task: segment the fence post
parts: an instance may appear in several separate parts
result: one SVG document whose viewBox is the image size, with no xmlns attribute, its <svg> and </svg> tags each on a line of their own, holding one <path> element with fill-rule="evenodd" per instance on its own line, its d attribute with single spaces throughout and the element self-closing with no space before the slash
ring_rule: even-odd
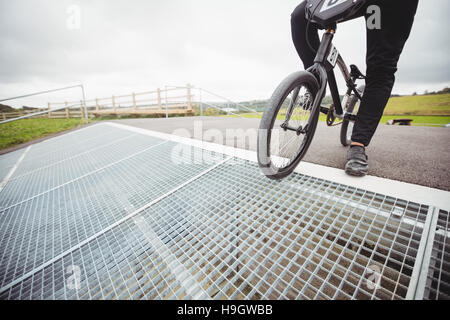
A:
<svg viewBox="0 0 450 320">
<path fill-rule="evenodd" d="M 100 111 L 99 110 L 98 97 L 97 99 L 96 97 L 96 111 Z"/>
<path fill-rule="evenodd" d="M 192 111 L 191 98 L 191 85 L 189 84 L 187 84 L 187 107 L 188 111 Z"/>
<path fill-rule="evenodd" d="M 135 111 L 137 110 L 136 101 L 136 95 L 133 91 L 132 95 L 133 99 L 133 110 Z"/>
<path fill-rule="evenodd" d="M 112 102 L 113 112 L 115 113 L 116 112 L 115 99 L 114 94 L 112 97 Z"/>
<path fill-rule="evenodd" d="M 199 92 L 200 108 L 200 116 L 203 116 L 203 111 L 202 96 L 202 90 L 200 87 Z"/>
<path fill-rule="evenodd" d="M 167 86 L 165 86 L 165 104 L 166 118 L 168 118 L 168 107 L 167 92 Z"/>
<path fill-rule="evenodd" d="M 157 90 L 157 97 L 158 109 L 161 110 L 162 110 L 161 99 L 161 90 L 159 87 Z"/>
<path fill-rule="evenodd" d="M 65 107 L 66 117 L 68 120 L 70 117 L 69 108 L 68 107 L 68 103 L 66 100 L 65 104 L 66 108 Z"/>
<path fill-rule="evenodd" d="M 52 109 L 51 108 L 51 104 L 49 102 L 48 104 L 48 110 Z M 48 112 L 48 118 L 51 118 L 51 114 L 52 113 Z"/>
<path fill-rule="evenodd" d="M 6 115 L 3 111 L 2 114 L 3 120 L 6 120 Z"/>
</svg>

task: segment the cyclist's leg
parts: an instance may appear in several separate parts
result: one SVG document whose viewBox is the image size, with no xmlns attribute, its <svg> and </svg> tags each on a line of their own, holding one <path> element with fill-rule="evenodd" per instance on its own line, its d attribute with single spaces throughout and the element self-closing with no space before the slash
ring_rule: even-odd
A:
<svg viewBox="0 0 450 320">
<path fill-rule="evenodd" d="M 409 36 L 418 4 L 418 0 L 376 0 L 372 2 L 381 8 L 381 30 L 371 30 L 367 29 L 367 55 L 366 60 L 367 66 L 366 77 L 366 87 L 354 127 L 352 137 L 352 141 L 368 146 L 375 132 L 391 93 L 395 80 L 394 74 L 397 70 L 397 64 L 405 43 Z"/>
<path fill-rule="evenodd" d="M 310 23 L 308 29 L 307 28 L 308 21 L 305 15 L 306 1 L 304 1 L 299 5 L 298 5 L 291 15 L 291 29 L 292 39 L 297 52 L 301 59 L 306 69 L 313 65 L 316 52 L 320 45 L 320 41 L 318 33 L 319 26 L 314 23 Z M 365 7 L 363 7 L 354 15 L 345 20 L 349 20 L 364 16 L 365 11 Z M 311 46 L 315 51 L 311 50 L 307 41 L 307 37 Z"/>
<path fill-rule="evenodd" d="M 291 15 L 291 27 L 292 39 L 297 52 L 301 59 L 304 65 L 305 70 L 306 69 L 313 65 L 316 53 L 309 48 L 306 38 L 306 31 L 308 31 L 308 38 L 311 45 L 316 51 L 320 44 L 318 32 L 318 25 L 310 22 L 308 30 L 306 28 L 308 20 L 307 20 L 305 15 L 306 1 L 304 1 L 299 5 L 298 5 Z"/>
</svg>

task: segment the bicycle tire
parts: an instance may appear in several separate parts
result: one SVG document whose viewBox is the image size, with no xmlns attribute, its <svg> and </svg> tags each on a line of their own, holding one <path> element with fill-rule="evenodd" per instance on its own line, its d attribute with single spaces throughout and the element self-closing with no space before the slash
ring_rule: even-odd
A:
<svg viewBox="0 0 450 320">
<path fill-rule="evenodd" d="M 258 135 L 257 153 L 259 166 L 263 173 L 269 178 L 276 180 L 282 179 L 292 173 L 295 168 L 307 152 L 313 138 L 316 129 L 320 111 L 319 107 L 312 109 L 310 117 L 308 120 L 309 128 L 301 146 L 301 149 L 295 159 L 285 168 L 278 168 L 274 166 L 271 159 L 270 150 L 271 133 L 279 110 L 287 97 L 296 88 L 302 86 L 306 87 L 311 94 L 314 102 L 320 87 L 316 78 L 312 73 L 305 71 L 298 71 L 288 76 L 281 82 L 272 95 L 269 101 L 262 118 L 260 124 Z"/>
<path fill-rule="evenodd" d="M 349 146 L 351 144 L 352 140 L 351 141 L 351 136 L 349 137 L 348 133 L 350 121 L 348 120 L 343 120 L 342 127 L 341 125 L 340 138 L 341 144 L 345 147 Z M 353 94 L 350 97 L 349 103 L 346 112 L 351 113 L 353 113 L 354 109 L 356 105 L 359 100 L 357 96 Z M 361 95 L 362 96 L 364 92 L 365 86 L 363 85 L 357 88 L 358 91 Z"/>
</svg>

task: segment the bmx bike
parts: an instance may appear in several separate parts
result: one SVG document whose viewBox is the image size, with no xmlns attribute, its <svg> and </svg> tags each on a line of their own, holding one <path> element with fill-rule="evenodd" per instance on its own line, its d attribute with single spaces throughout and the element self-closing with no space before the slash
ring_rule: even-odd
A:
<svg viewBox="0 0 450 320">
<path fill-rule="evenodd" d="M 364 90 L 364 84 L 358 87 L 356 81 L 366 78 L 355 65 L 350 65 L 350 71 L 332 41 L 335 35 L 338 21 L 342 20 L 360 7 L 363 1 L 310 0 L 307 11 L 307 18 L 323 26 L 325 30 L 314 61 L 314 65 L 304 71 L 294 72 L 283 80 L 276 89 L 270 99 L 261 120 L 258 133 L 257 150 L 259 167 L 266 176 L 272 179 L 281 179 L 291 174 L 306 154 L 315 133 L 320 113 L 326 114 L 326 122 L 328 126 L 341 125 L 340 140 L 343 146 L 350 145 L 353 125 Z M 339 93 L 334 70 L 337 65 L 348 87 L 342 99 Z M 321 105 L 326 92 L 327 83 L 328 83 L 333 103 L 328 108 Z M 328 11 L 328 15 L 324 15 L 326 4 L 333 6 Z M 321 9 L 320 14 L 316 14 L 317 9 Z"/>
</svg>

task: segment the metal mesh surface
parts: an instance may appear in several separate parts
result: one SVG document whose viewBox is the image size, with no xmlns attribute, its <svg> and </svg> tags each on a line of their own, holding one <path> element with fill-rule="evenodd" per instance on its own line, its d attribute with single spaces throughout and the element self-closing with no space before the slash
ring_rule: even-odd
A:
<svg viewBox="0 0 450 320">
<path fill-rule="evenodd" d="M 173 165 L 170 156 L 174 143 L 164 142 L 157 144 L 149 144 L 156 139 L 141 136 L 140 139 L 147 140 L 146 146 L 141 146 L 141 152 L 127 157 L 127 161 L 120 162 L 61 186 L 6 209 L 0 214 L 0 272 L 2 276 L 0 287 L 14 280 L 115 222 L 124 216 L 184 182 L 209 166 L 204 164 L 195 164 Z M 75 171 L 78 162 L 65 163 L 67 172 Z M 49 170 L 49 181 L 54 181 L 56 176 L 51 176 L 52 172 L 56 175 L 61 173 Z M 33 189 L 27 196 L 32 196 L 44 189 Z M 28 176 L 15 181 L 23 180 L 26 184 Z M 17 187 L 17 189 L 26 188 L 27 184 Z M 123 154 L 122 149 L 115 154 Z M 163 166 L 167 170 L 160 170 Z M 191 157 L 196 157 L 195 152 Z"/>
<path fill-rule="evenodd" d="M 4 155 L 0 156 L 0 183 L 3 181 L 19 159 L 24 152 L 23 148 L 22 150 L 18 150 Z"/>
<path fill-rule="evenodd" d="M 424 298 L 431 300 L 439 300 L 443 299 L 448 300 L 450 299 L 450 217 L 449 212 L 441 210 L 439 213 L 437 227 L 432 250 Z"/>
<path fill-rule="evenodd" d="M 138 155 L 147 150 L 151 150 L 155 146 L 163 142 L 162 140 L 136 135 L 135 136 L 127 137 L 117 142 L 91 152 L 59 162 L 53 165 L 48 165 L 24 175 L 11 179 L 0 194 L 0 201 L 1 205 L 0 210 L 10 207 L 35 196 L 47 192 L 81 177 L 92 174 L 104 168 L 114 167 L 122 164 L 126 166 L 126 162 L 134 155 Z"/>
<path fill-rule="evenodd" d="M 415 279 L 412 275 L 417 263 L 428 213 L 434 211 L 426 206 L 295 173 L 279 183 L 263 177 L 256 164 L 233 158 L 221 164 L 205 163 L 197 160 L 212 153 L 194 148 L 188 163 L 173 163 L 172 152 L 177 144 L 101 125 L 68 135 L 72 141 L 84 141 L 76 153 L 67 148 L 62 136 L 47 142 L 47 146 L 33 145 L 24 161 L 29 160 L 29 166 L 11 180 L 0 194 L 0 297 L 4 299 L 358 299 L 404 299 Z M 437 230 L 435 238 L 425 298 L 448 298 L 448 233 Z M 448 230 L 448 213 L 441 210 L 437 225 Z M 64 156 L 58 155 L 58 148 L 64 149 Z M 33 166 L 28 156 L 35 157 Z M 92 133 L 104 135 L 92 138 Z M 224 155 L 215 155 L 220 161 Z"/>
<path fill-rule="evenodd" d="M 405 296 L 421 232 L 420 230 L 395 218 L 370 213 L 366 210 L 357 208 L 351 203 L 361 204 L 365 202 L 380 212 L 390 213 L 394 205 L 407 207 L 405 203 L 397 203 L 396 200 L 313 178 L 296 175 L 281 183 L 274 183 L 262 178 L 255 164 L 239 161 L 237 165 L 220 167 L 149 209 L 144 216 L 153 230 L 179 260 L 212 298 L 241 299 L 376 298 L 400 298 Z M 370 266 L 379 268 L 382 273 L 381 286 L 376 292 L 366 289 L 365 273 Z M 323 197 L 322 192 L 334 197 Z"/>
<path fill-rule="evenodd" d="M 27 155 L 15 173 L 13 178 L 26 174 L 34 170 L 38 170 L 58 163 L 58 162 L 71 160 L 87 153 L 91 153 L 97 149 L 125 138 L 133 136 L 133 134 L 116 128 L 109 129 L 106 125 L 96 125 L 85 129 L 79 132 L 75 132 L 60 136 L 32 145 Z"/>
</svg>

